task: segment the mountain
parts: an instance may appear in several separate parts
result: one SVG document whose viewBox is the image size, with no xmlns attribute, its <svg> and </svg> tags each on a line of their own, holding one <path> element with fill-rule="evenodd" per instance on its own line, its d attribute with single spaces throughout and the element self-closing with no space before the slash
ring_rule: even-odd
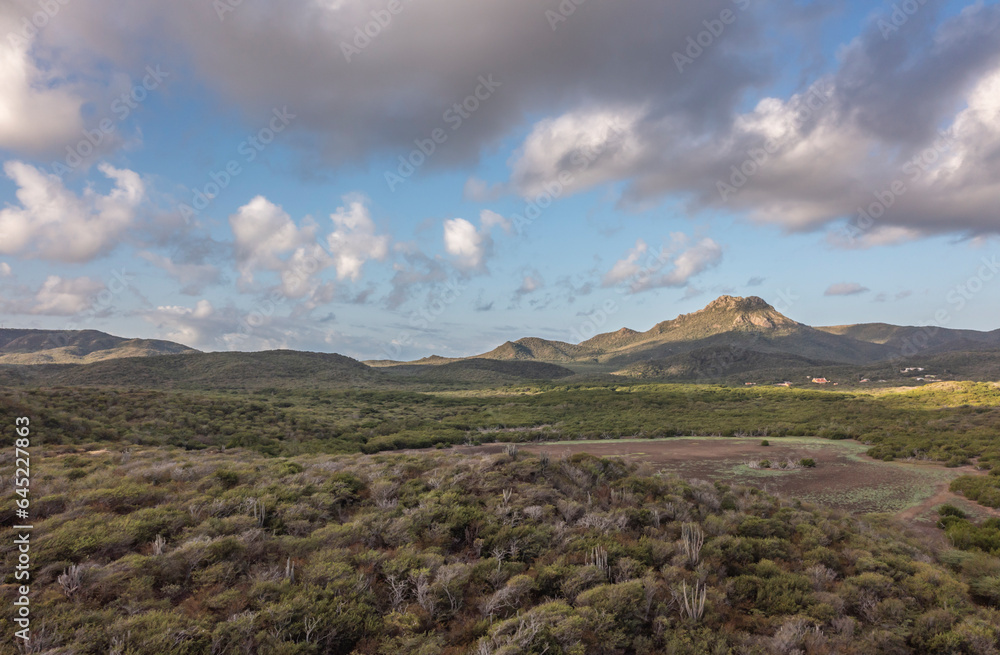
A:
<svg viewBox="0 0 1000 655">
<path fill-rule="evenodd" d="M 541 361 L 563 365 L 584 364 L 599 364 L 609 372 L 636 363 L 670 359 L 686 352 L 726 348 L 763 353 L 784 353 L 804 360 L 849 363 L 861 363 L 881 358 L 888 349 L 882 345 L 816 329 L 787 318 L 761 298 L 722 296 L 701 310 L 659 323 L 644 333 L 626 328 L 593 337 L 577 345 L 531 337 L 508 343 L 476 357 L 500 360 Z M 665 361 L 663 367 L 675 366 L 676 362 Z"/>
<path fill-rule="evenodd" d="M 174 354 L 194 353 L 199 352 L 183 345 L 167 341 L 142 339 L 126 339 L 94 330 L 69 331 L 22 329 L 0 329 L 0 364 L 22 365 L 90 363 L 113 359 Z"/>
<path fill-rule="evenodd" d="M 427 357 L 410 363 L 379 359 L 363 363 L 340 355 L 286 351 L 258 353 L 201 353 L 172 342 L 118 338 L 98 331 L 0 330 L 0 364 L 30 364 L 34 366 L 0 366 L 0 382 L 11 384 L 123 385 L 148 386 L 195 386 L 219 388 L 256 388 L 291 385 L 336 388 L 420 384 L 505 384 L 589 374 L 684 380 L 739 380 L 752 373 L 763 381 L 774 379 L 839 376 L 842 381 L 909 377 L 901 368 L 912 367 L 961 379 L 1000 379 L 1000 330 L 989 332 L 891 325 L 879 323 L 814 328 L 790 319 L 759 297 L 722 296 L 698 311 L 658 323 L 645 332 L 625 328 L 594 336 L 578 344 L 531 337 L 506 342 L 487 353 L 463 358 Z"/>
<path fill-rule="evenodd" d="M 489 352 L 468 359 L 552 363 L 580 372 L 609 373 L 634 377 L 676 379 L 723 378 L 752 371 L 801 371 L 824 366 L 866 366 L 881 362 L 878 371 L 889 371 L 895 366 L 891 361 L 978 351 L 1000 350 L 1000 331 L 984 332 L 872 324 L 847 326 L 811 327 L 786 317 L 761 298 L 721 296 L 701 310 L 659 323 L 644 333 L 626 328 L 594 336 L 578 344 L 530 337 L 507 342 Z M 412 365 L 457 361 L 443 358 L 426 358 Z M 970 370 L 968 363 L 963 363 L 960 370 Z"/>
</svg>

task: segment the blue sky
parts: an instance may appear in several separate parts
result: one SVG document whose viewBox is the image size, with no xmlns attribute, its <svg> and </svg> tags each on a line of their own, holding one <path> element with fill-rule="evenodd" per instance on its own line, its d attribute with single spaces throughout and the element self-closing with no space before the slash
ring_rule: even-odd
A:
<svg viewBox="0 0 1000 655">
<path fill-rule="evenodd" d="M 244 1 L 219 15 L 211 3 L 67 3 L 49 16 L 38 2 L 17 0 L 0 10 L 0 247 L 0 313 L 6 326 L 102 330 L 119 335 L 166 338 L 206 350 L 290 348 L 338 352 L 365 359 L 475 354 L 524 335 L 574 341 L 597 330 L 640 329 L 700 308 L 721 294 L 762 296 L 793 319 L 813 325 L 880 322 L 997 329 L 1000 142 L 1000 10 L 995 3 L 817 3 L 714 0 L 704 3 L 586 1 L 581 5 L 492 0 L 393 5 L 377 0 Z M 195 201 L 219 186 L 207 207 Z M 418 164 L 410 176 L 400 157 Z M 354 41 L 366 26 L 374 37 Z"/>
</svg>

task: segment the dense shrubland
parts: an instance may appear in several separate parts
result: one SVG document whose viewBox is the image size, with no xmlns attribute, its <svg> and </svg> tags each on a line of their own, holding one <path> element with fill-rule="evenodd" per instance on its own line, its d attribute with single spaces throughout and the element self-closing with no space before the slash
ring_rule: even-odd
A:
<svg viewBox="0 0 1000 655">
<path fill-rule="evenodd" d="M 951 490 L 961 494 L 974 501 L 989 507 L 1000 508 L 1000 466 L 991 470 L 989 476 L 960 476 L 951 483 Z"/>
<path fill-rule="evenodd" d="M 685 435 L 762 436 L 770 439 L 785 436 L 816 436 L 834 439 L 855 439 L 871 446 L 869 454 L 880 459 L 928 459 L 958 466 L 974 461 L 983 469 L 1000 463 L 1000 387 L 986 383 L 943 383 L 908 392 L 871 395 L 795 389 L 737 388 L 686 385 L 562 386 L 544 385 L 461 392 L 360 390 L 346 391 L 267 389 L 258 392 L 121 390 L 106 388 L 74 388 L 0 391 L 0 421 L 27 414 L 44 427 L 46 438 L 55 443 L 98 443 L 181 446 L 185 448 L 246 447 L 271 455 L 368 452 L 479 442 L 636 437 L 649 438 Z"/>
<path fill-rule="evenodd" d="M 684 480 L 586 455 L 561 458 L 517 453 L 472 458 L 447 452 L 270 458 L 242 449 L 189 452 L 167 447 L 91 453 L 69 446 L 50 446 L 37 457 L 33 484 L 36 648 L 54 654 L 327 653 L 457 655 L 681 653 L 802 654 L 901 653 L 996 653 L 1000 642 L 1000 615 L 988 594 L 970 593 L 961 573 L 940 565 L 886 521 L 865 520 L 771 497 L 755 489 Z M 10 562 L 12 533 L 0 531 L 0 549 Z M 4 603 L 13 600 L 9 574 L 2 589 Z M 11 635 L 10 614 L 3 614 L 0 627 Z"/>
<path fill-rule="evenodd" d="M 942 561 L 948 564 L 968 582 L 973 596 L 982 602 L 1000 608 L 1000 518 L 989 518 L 977 523 L 961 510 L 951 505 L 945 505 L 939 508 L 940 519 L 938 526 L 943 529 L 956 550 L 944 552 L 941 556 Z"/>
</svg>

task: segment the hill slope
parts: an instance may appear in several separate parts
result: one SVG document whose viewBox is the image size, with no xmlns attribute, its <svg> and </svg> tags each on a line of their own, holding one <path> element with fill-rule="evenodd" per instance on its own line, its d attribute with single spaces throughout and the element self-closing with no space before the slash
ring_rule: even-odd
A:
<svg viewBox="0 0 1000 655">
<path fill-rule="evenodd" d="M 0 329 L 0 364 L 21 365 L 56 364 L 83 364 L 114 359 L 175 354 L 194 353 L 199 352 L 183 345 L 167 341 L 142 339 L 126 339 L 95 330 L 65 331 L 55 330 L 12 329 Z"/>
<path fill-rule="evenodd" d="M 168 388 L 175 387 L 214 388 L 314 387 L 333 388 L 368 387 L 382 383 L 385 379 L 382 374 L 353 359 L 341 355 L 292 351 L 268 351 L 255 353 L 201 353 L 167 356 L 118 359 L 78 365 L 46 365 L 27 368 L 19 367 L 6 370 L 8 381 L 24 383 L 43 382 L 47 385 Z"/>
<path fill-rule="evenodd" d="M 510 361 L 474 358 L 432 366 L 424 365 L 409 365 L 381 368 L 386 374 L 406 379 L 412 382 L 442 384 L 440 383 L 507 384 L 525 381 L 554 380 L 574 375 L 574 371 L 551 363 L 531 361 Z"/>
</svg>

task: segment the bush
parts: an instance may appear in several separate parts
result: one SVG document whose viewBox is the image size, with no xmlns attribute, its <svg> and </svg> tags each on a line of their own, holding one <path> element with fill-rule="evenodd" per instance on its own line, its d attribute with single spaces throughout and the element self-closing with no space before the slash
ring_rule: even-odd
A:
<svg viewBox="0 0 1000 655">
<path fill-rule="evenodd" d="M 762 440 L 760 445 L 765 447 L 770 446 L 769 440 L 765 439 L 763 440 Z"/>
<path fill-rule="evenodd" d="M 944 504 L 938 510 L 938 514 L 943 517 L 951 516 L 963 519 L 967 518 L 968 514 L 956 506 L 949 504 Z"/>
<path fill-rule="evenodd" d="M 238 485 L 240 479 L 237 473 L 229 470 L 219 469 L 215 474 L 217 479 L 222 483 L 225 488 L 232 488 Z"/>
<path fill-rule="evenodd" d="M 816 467 L 816 461 L 812 458 L 803 458 L 799 460 L 800 466 L 807 468 L 812 468 Z"/>
</svg>

